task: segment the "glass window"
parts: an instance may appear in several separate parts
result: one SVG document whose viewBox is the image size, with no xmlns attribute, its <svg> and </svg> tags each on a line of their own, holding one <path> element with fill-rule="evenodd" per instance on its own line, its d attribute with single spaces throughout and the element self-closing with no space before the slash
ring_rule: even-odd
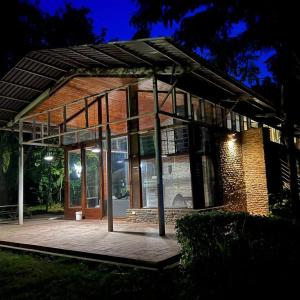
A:
<svg viewBox="0 0 300 300">
<path fill-rule="evenodd" d="M 190 163 L 188 155 L 175 155 L 173 156 L 163 157 L 163 177 L 164 199 L 165 208 L 192 208 L 192 197 L 191 182 Z M 142 190 L 143 200 L 143 207 L 148 208 L 153 207 L 157 207 L 157 184 L 155 164 L 155 158 L 151 159 L 145 159 L 141 161 Z"/>
<path fill-rule="evenodd" d="M 153 134 L 149 135 L 141 135 L 140 138 L 140 152 L 141 156 L 155 155 L 155 151 L 154 138 Z"/>
<path fill-rule="evenodd" d="M 126 209 L 128 209 L 130 205 L 129 206 L 130 201 L 129 196 L 128 160 L 127 149 L 127 138 L 125 137 L 118 138 L 112 139 L 112 151 L 111 155 L 112 167 L 112 188 L 113 208 L 113 212 L 114 216 L 126 216 Z"/>
<path fill-rule="evenodd" d="M 81 183 L 82 170 L 81 159 L 80 150 L 76 150 L 68 152 L 68 164 L 69 186 L 69 193 L 70 207 L 76 207 L 81 206 L 81 189 L 82 181 Z"/>
</svg>

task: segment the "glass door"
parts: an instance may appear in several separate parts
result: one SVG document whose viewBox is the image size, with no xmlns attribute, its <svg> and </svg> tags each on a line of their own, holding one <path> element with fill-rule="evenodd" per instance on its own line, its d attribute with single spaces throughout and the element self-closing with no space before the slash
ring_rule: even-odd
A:
<svg viewBox="0 0 300 300">
<path fill-rule="evenodd" d="M 92 148 L 86 148 L 85 152 L 86 174 L 86 207 L 87 209 L 91 209 L 100 208 L 101 193 L 99 192 L 101 191 L 100 186 L 100 153 L 96 153 L 92 151 Z"/>
<path fill-rule="evenodd" d="M 69 185 L 68 183 L 69 201 L 69 208 L 76 208 L 81 207 L 82 203 L 82 170 L 81 157 L 81 153 L 80 149 L 76 150 L 73 150 L 68 152 L 68 179 Z"/>
</svg>

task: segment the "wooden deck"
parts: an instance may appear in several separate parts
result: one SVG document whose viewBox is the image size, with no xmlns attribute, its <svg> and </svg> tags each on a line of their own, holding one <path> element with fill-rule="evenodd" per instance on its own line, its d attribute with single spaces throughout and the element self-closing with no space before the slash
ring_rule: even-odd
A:
<svg viewBox="0 0 300 300">
<path fill-rule="evenodd" d="M 119 220 L 114 222 L 114 232 L 107 232 L 107 225 L 106 221 L 92 220 L 72 221 L 59 219 L 40 218 L 26 220 L 23 226 L 15 224 L 0 224 L 0 247 L 23 249 L 24 250 L 31 251 L 76 257 L 83 259 L 94 260 L 156 269 L 161 268 L 178 261 L 180 249 L 175 236 L 174 226 L 166 226 L 166 236 L 161 238 L 158 234 L 158 225 L 138 224 L 130 224 Z"/>
</svg>

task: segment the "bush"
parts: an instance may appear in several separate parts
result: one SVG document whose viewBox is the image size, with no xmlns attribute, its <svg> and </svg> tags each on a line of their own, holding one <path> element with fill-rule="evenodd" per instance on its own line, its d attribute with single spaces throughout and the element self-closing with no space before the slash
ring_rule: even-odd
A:
<svg viewBox="0 0 300 300">
<path fill-rule="evenodd" d="M 300 227 L 282 219 L 250 215 L 245 213 L 215 212 L 207 212 L 198 214 L 186 216 L 178 220 L 176 225 L 177 233 L 177 237 L 182 249 L 182 257 L 181 261 L 184 267 L 190 267 L 198 264 L 210 262 L 217 263 L 255 263 L 280 261 L 286 263 L 292 263 L 299 261 L 300 245 Z"/>
<path fill-rule="evenodd" d="M 257 291 L 269 297 L 273 295 L 277 297 L 281 295 L 285 297 L 289 294 L 293 294 L 297 290 L 298 282 L 298 272 L 300 264 L 300 227 L 286 220 L 272 217 L 252 216 L 246 213 L 208 212 L 183 217 L 177 221 L 176 227 L 177 231 L 177 237 L 182 249 L 181 263 L 188 279 L 191 293 L 196 295 L 200 286 L 206 286 L 202 291 L 202 297 L 220 296 L 244 293 L 247 289 L 247 296 L 255 296 Z"/>
</svg>

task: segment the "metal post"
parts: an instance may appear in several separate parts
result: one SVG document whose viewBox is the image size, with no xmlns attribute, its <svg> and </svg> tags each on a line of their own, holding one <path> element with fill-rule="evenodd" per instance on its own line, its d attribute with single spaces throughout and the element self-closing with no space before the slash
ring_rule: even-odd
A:
<svg viewBox="0 0 300 300">
<path fill-rule="evenodd" d="M 177 114 L 177 110 L 176 106 L 177 108 L 176 99 L 176 87 L 174 86 L 172 90 L 172 113 L 176 115 Z"/>
<path fill-rule="evenodd" d="M 161 152 L 162 154 L 161 145 L 161 132 L 160 128 L 159 109 L 158 95 L 157 86 L 157 80 L 155 76 L 153 78 L 153 87 L 154 105 L 155 121 L 154 119 L 155 139 L 155 153 L 156 169 L 157 185 L 158 207 L 159 234 L 161 236 L 165 236 L 165 225 L 164 204 L 163 186 L 162 167 L 162 161 Z"/>
<path fill-rule="evenodd" d="M 88 105 L 88 101 L 86 97 L 84 102 L 85 104 L 84 111 L 85 109 L 85 127 L 88 128 L 89 126 L 89 120 L 88 107 L 89 109 Z"/>
<path fill-rule="evenodd" d="M 18 211 L 19 225 L 23 225 L 23 196 L 24 190 L 23 186 L 24 180 L 24 158 L 23 139 L 23 123 L 21 120 L 19 123 L 19 170 L 18 193 Z"/>
<path fill-rule="evenodd" d="M 112 178 L 111 157 L 111 132 L 109 122 L 109 112 L 108 99 L 108 95 L 106 92 L 105 96 L 106 112 L 106 134 L 107 154 L 107 210 L 108 228 L 108 232 L 113 232 L 113 212 L 112 193 Z"/>
<path fill-rule="evenodd" d="M 51 121 L 50 117 L 51 119 L 50 112 L 49 110 L 47 113 L 47 136 L 50 136 L 50 125 L 51 127 L 50 123 L 51 125 Z"/>
<path fill-rule="evenodd" d="M 41 143 L 44 143 L 44 125 L 42 121 L 41 124 Z"/>
<path fill-rule="evenodd" d="M 187 95 L 187 101 L 188 117 L 189 119 L 193 119 L 193 109 L 192 100 L 192 96 L 189 92 Z"/>
</svg>

